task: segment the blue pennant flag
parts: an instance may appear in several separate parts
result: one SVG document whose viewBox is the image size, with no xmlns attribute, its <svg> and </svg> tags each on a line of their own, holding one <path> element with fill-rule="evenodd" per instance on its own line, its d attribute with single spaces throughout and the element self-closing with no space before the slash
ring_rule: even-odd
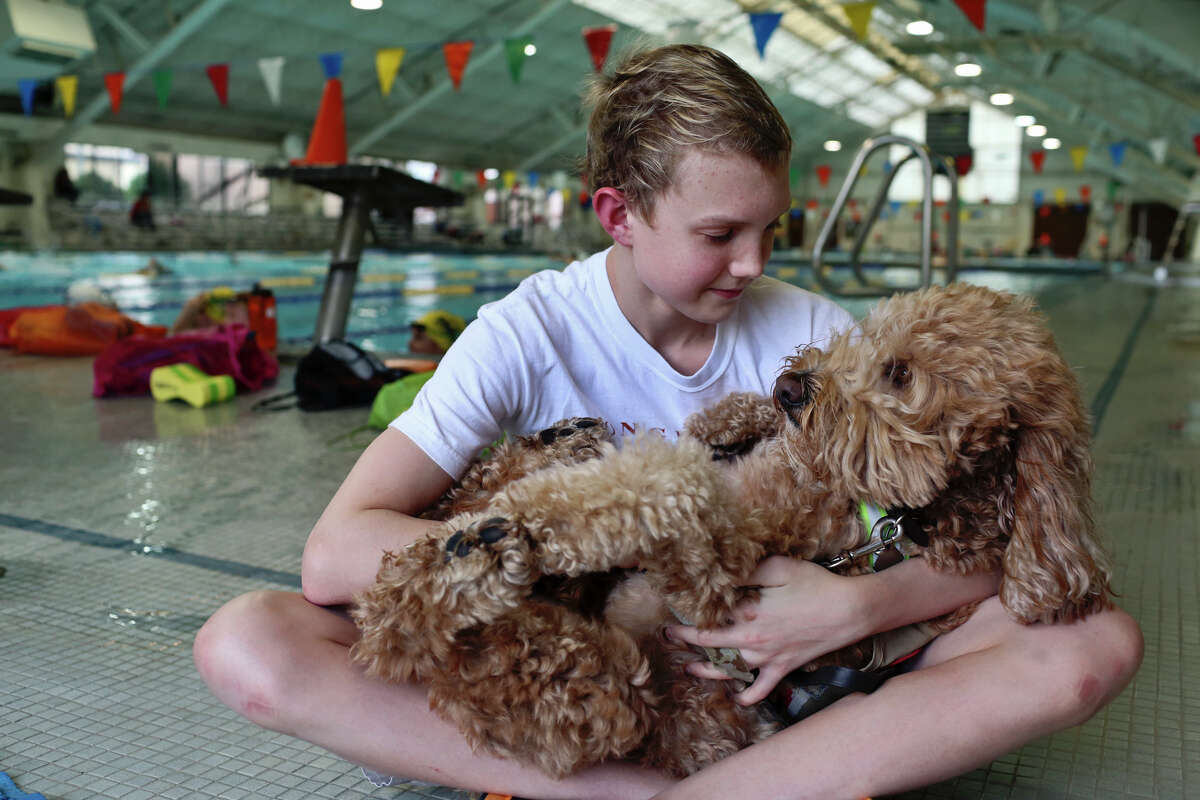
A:
<svg viewBox="0 0 1200 800">
<path fill-rule="evenodd" d="M 901 204 L 899 201 L 890 201 L 889 206 L 890 210 L 893 215 L 899 212 Z"/>
<path fill-rule="evenodd" d="M 765 57 L 765 46 L 777 27 L 782 17 L 782 13 L 774 12 L 749 13 L 750 22 L 754 33 L 756 44 L 760 57 Z"/>
<path fill-rule="evenodd" d="M 1044 201 L 1044 194 L 1043 190 L 1038 189 L 1033 192 L 1033 202 L 1035 207 L 1039 207 L 1043 205 Z"/>
<path fill-rule="evenodd" d="M 34 94 L 38 84 L 38 80 L 34 79 L 19 79 L 18 84 L 21 102 L 25 115 L 31 116 L 33 108 Z"/>
<path fill-rule="evenodd" d="M 325 75 L 326 79 L 338 78 L 342 69 L 343 54 L 340 52 L 323 53 L 319 56 Z"/>
<path fill-rule="evenodd" d="M 535 171 L 530 171 L 527 176 L 528 186 L 531 188 L 537 187 L 539 178 L 539 173 Z"/>
<path fill-rule="evenodd" d="M 1114 166 L 1120 167 L 1124 156 L 1127 143 L 1123 142 L 1113 143 L 1109 148 L 1111 159 L 1112 159 Z"/>
</svg>

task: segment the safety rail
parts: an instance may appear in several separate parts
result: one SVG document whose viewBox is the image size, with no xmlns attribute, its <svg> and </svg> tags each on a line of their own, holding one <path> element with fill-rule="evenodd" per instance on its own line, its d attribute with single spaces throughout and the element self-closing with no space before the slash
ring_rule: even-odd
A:
<svg viewBox="0 0 1200 800">
<path fill-rule="evenodd" d="M 947 226 L 947 255 L 946 264 L 947 282 L 953 281 L 957 273 L 958 249 L 959 200 L 956 173 L 953 165 L 949 160 L 934 153 L 925 145 L 905 136 L 890 134 L 865 140 L 860 147 L 814 244 L 812 263 L 814 279 L 828 293 L 840 296 L 884 296 L 897 292 L 927 287 L 932 284 L 933 180 L 935 174 L 945 175 L 950 183 L 950 203 Z M 880 214 L 892 182 L 899 168 L 913 159 L 920 159 L 923 171 L 923 191 L 921 222 L 920 283 L 916 286 L 889 286 L 870 283 L 862 269 L 861 253 L 870 231 Z M 826 244 L 857 182 L 864 164 L 875 151 L 893 145 L 906 146 L 911 152 L 885 175 L 870 209 L 858 232 L 848 263 L 860 285 L 852 288 L 845 284 L 840 285 L 829 278 L 822 259 Z"/>
</svg>

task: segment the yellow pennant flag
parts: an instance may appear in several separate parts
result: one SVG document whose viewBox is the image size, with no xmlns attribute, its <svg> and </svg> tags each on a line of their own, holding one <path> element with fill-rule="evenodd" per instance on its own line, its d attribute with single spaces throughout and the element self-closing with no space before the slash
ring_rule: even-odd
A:
<svg viewBox="0 0 1200 800">
<path fill-rule="evenodd" d="M 876 4 L 873 0 L 869 2 L 857 2 L 842 4 L 842 9 L 848 17 L 850 26 L 859 40 L 865 40 L 873 11 Z"/>
<path fill-rule="evenodd" d="M 1082 171 L 1088 151 L 1088 146 L 1078 146 L 1070 148 L 1070 156 L 1074 165 L 1075 171 Z"/>
<path fill-rule="evenodd" d="M 1057 204 L 1061 206 L 1066 204 L 1066 190 L 1060 187 L 1059 188 L 1055 188 L 1054 193 L 1055 199 Z"/>
<path fill-rule="evenodd" d="M 75 104 L 78 81 L 77 75 L 63 75 L 56 78 L 55 83 L 56 89 L 64 109 L 65 115 L 69 117 L 73 116 Z"/>
<path fill-rule="evenodd" d="M 406 52 L 404 48 L 387 48 L 376 51 L 376 67 L 381 91 L 384 96 L 389 95 L 395 78 Z"/>
<path fill-rule="evenodd" d="M 502 173 L 502 182 L 505 189 L 510 190 L 514 187 L 516 180 L 516 173 L 511 170 L 507 170 Z"/>
</svg>

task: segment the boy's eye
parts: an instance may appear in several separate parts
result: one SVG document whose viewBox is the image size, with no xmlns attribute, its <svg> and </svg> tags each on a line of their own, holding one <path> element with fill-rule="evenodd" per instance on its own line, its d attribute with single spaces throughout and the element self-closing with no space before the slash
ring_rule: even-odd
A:
<svg viewBox="0 0 1200 800">
<path fill-rule="evenodd" d="M 705 233 L 704 236 L 711 241 L 721 243 L 731 241 L 733 234 L 732 229 L 721 233 Z"/>
</svg>

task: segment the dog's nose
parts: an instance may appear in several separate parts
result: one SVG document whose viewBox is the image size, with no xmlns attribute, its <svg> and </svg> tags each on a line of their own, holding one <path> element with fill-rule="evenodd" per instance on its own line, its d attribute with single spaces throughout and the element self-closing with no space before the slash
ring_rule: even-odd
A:
<svg viewBox="0 0 1200 800">
<path fill-rule="evenodd" d="M 777 403 L 785 410 L 792 410 L 801 408 L 808 404 L 812 398 L 812 389 L 809 372 L 800 372 L 790 371 L 784 373 L 777 379 L 774 389 L 774 395 Z"/>
</svg>

